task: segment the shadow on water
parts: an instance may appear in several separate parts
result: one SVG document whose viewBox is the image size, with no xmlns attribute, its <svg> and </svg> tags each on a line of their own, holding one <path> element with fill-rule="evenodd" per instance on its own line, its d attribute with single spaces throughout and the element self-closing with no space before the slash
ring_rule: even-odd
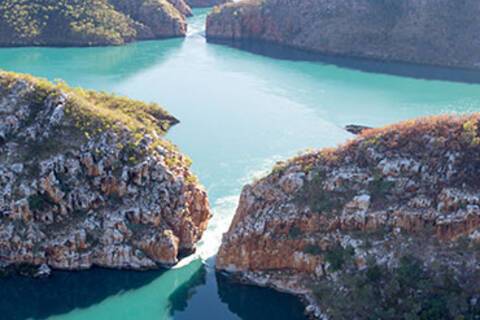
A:
<svg viewBox="0 0 480 320">
<path fill-rule="evenodd" d="M 172 316 L 178 311 L 185 311 L 188 306 L 188 302 L 197 292 L 197 288 L 201 286 L 206 284 L 206 279 L 207 273 L 206 269 L 203 264 L 191 277 L 188 281 L 179 286 L 169 297 L 170 309 L 170 315 Z"/>
<path fill-rule="evenodd" d="M 322 54 L 311 52 L 271 43 L 251 40 L 247 41 L 213 40 L 209 38 L 208 43 L 225 45 L 252 53 L 276 59 L 295 61 L 308 61 L 334 65 L 345 68 L 371 73 L 380 73 L 427 80 L 438 80 L 459 82 L 466 83 L 480 83 L 480 70 L 473 70 L 454 68 L 431 66 L 398 62 L 383 62 L 365 58 L 353 58 Z"/>
<path fill-rule="evenodd" d="M 224 274 L 216 273 L 216 277 L 218 288 L 218 293 L 222 302 L 226 303 L 230 311 L 234 313 L 244 320 L 273 319 L 303 320 L 307 319 L 304 313 L 304 306 L 299 299 L 295 299 L 292 295 L 276 292 L 271 289 L 239 284 Z"/>
<path fill-rule="evenodd" d="M 162 275 L 166 271 L 162 270 L 140 272 L 112 270 L 98 268 L 87 271 L 73 272 L 55 271 L 50 278 L 42 279 L 35 279 L 19 276 L 8 277 L 0 280 L 0 318 L 9 320 L 44 319 L 54 315 L 66 313 L 76 308 L 86 308 L 98 303 L 110 296 L 115 295 L 147 285 Z"/>
</svg>

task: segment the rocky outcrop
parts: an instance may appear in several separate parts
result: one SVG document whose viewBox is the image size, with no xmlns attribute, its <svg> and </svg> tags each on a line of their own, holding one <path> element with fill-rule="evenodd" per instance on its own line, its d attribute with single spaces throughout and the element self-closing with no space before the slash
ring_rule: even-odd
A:
<svg viewBox="0 0 480 320">
<path fill-rule="evenodd" d="M 149 39 L 185 36 L 187 28 L 185 17 L 192 15 L 190 7 L 186 4 L 184 0 L 168 0 L 148 1 L 128 0 L 130 1 L 118 0 L 108 0 L 116 9 L 134 20 L 138 37 L 142 40 Z"/>
<path fill-rule="evenodd" d="M 55 85 L 47 81 L 0 71 L 0 269 L 25 265 L 42 266 L 36 273 L 40 276 L 48 273 L 49 268 L 70 270 L 85 269 L 94 266 L 113 268 L 144 269 L 174 265 L 181 255 L 191 253 L 206 228 L 211 215 L 206 193 L 189 169 L 190 160 L 161 136 L 178 121 L 158 106 L 91 91 L 70 88 L 62 83 Z"/>
<path fill-rule="evenodd" d="M 0 46 L 52 45 L 71 46 L 118 45 L 137 40 L 154 39 L 185 36 L 187 28 L 185 16 L 191 15 L 191 10 L 184 0 L 93 0 L 78 1 L 64 0 L 54 2 L 43 0 L 30 0 L 26 1 L 14 0 L 0 1 Z"/>
<path fill-rule="evenodd" d="M 186 0 L 188 4 L 192 7 L 200 8 L 205 7 L 212 7 L 216 5 L 220 5 L 232 2 L 232 0 Z"/>
<path fill-rule="evenodd" d="M 307 154 L 285 163 L 279 163 L 268 176 L 244 188 L 237 211 L 229 231 L 225 234 L 217 259 L 217 269 L 233 273 L 250 282 L 301 295 L 309 301 L 308 311 L 321 318 L 344 319 L 452 319 L 460 316 L 471 317 L 480 313 L 480 181 L 480 114 L 469 116 L 441 116 L 410 121 L 381 129 L 366 130 L 354 140 L 341 147 Z"/>
<path fill-rule="evenodd" d="M 371 127 L 360 125 L 356 125 L 353 124 L 345 126 L 345 130 L 355 135 L 361 134 L 363 132 L 367 130 L 371 129 Z"/>
<path fill-rule="evenodd" d="M 169 0 L 169 1 L 179 12 L 188 17 L 193 15 L 192 10 L 188 3 L 184 0 Z"/>
<path fill-rule="evenodd" d="M 480 13 L 480 3 L 475 0 L 456 2 L 448 0 L 425 0 L 389 1 L 355 0 L 340 1 L 332 0 L 245 0 L 218 8 L 207 18 L 207 36 L 210 41 L 242 41 L 246 42 L 259 41 L 278 44 L 323 54 L 432 65 L 473 69 L 480 69 L 480 42 L 475 32 L 480 26 L 480 20 L 476 18 Z"/>
</svg>

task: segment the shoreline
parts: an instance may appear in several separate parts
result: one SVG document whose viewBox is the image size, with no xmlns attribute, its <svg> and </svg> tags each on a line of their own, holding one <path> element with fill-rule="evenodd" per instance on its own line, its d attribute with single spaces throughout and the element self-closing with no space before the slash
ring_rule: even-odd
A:
<svg viewBox="0 0 480 320">
<path fill-rule="evenodd" d="M 411 62 L 405 62 L 397 60 L 383 60 L 372 58 L 356 56 L 352 56 L 321 53 L 274 42 L 255 39 L 235 40 L 206 36 L 207 43 L 218 45 L 222 45 L 267 57 L 280 60 L 314 62 L 345 68 L 358 71 L 419 79 L 437 81 L 446 81 L 471 84 L 480 84 L 480 66 L 477 68 L 467 68 L 455 67 L 431 64 L 422 64 Z"/>
</svg>

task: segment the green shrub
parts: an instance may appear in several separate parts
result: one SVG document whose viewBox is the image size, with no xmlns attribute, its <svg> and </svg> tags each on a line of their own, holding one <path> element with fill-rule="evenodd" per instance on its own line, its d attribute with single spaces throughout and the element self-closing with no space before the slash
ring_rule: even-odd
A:
<svg viewBox="0 0 480 320">
<path fill-rule="evenodd" d="M 306 246 L 305 247 L 303 250 L 305 253 L 313 255 L 319 255 L 323 254 L 323 251 L 320 246 L 312 244 L 310 244 Z"/>
<path fill-rule="evenodd" d="M 334 271 L 338 271 L 339 270 L 343 267 L 346 262 L 354 256 L 355 252 L 354 248 L 350 246 L 349 245 L 345 248 L 342 247 L 344 246 L 338 245 L 331 249 L 326 252 L 325 257 L 326 261 L 330 264 L 330 268 Z"/>
<path fill-rule="evenodd" d="M 317 172 L 311 181 L 307 181 L 301 190 L 298 192 L 297 201 L 309 207 L 312 211 L 329 215 L 332 215 L 340 211 L 343 207 L 351 198 L 353 194 L 350 190 L 346 190 L 343 192 L 333 192 L 325 190 L 323 184 L 326 178 L 325 173 L 323 172 Z"/>
<path fill-rule="evenodd" d="M 47 208 L 49 203 L 48 199 L 43 195 L 39 194 L 33 194 L 28 197 L 28 201 L 29 207 L 31 210 L 43 210 Z"/>
<path fill-rule="evenodd" d="M 394 186 L 394 182 L 386 180 L 381 174 L 377 173 L 375 173 L 373 177 L 373 179 L 369 184 L 368 189 L 373 201 L 377 201 L 381 199 L 384 199 L 385 197 L 390 191 Z"/>
<path fill-rule="evenodd" d="M 288 234 L 289 238 L 295 239 L 302 235 L 302 230 L 298 227 L 294 225 L 289 229 Z"/>
<path fill-rule="evenodd" d="M 479 319 L 480 311 L 480 303 L 471 304 L 471 297 L 476 293 L 463 289 L 460 285 L 454 274 L 449 272 L 444 266 L 439 266 L 435 269 L 426 270 L 418 259 L 411 256 L 405 256 L 400 259 L 398 266 L 390 269 L 385 266 L 377 265 L 373 259 L 367 258 L 367 270 L 346 271 L 339 273 L 335 281 L 323 279 L 312 284 L 312 289 L 319 303 L 332 319 L 368 319 L 397 320 L 404 319 L 427 320 Z M 478 293 L 478 289 L 473 286 L 474 291 Z"/>
</svg>

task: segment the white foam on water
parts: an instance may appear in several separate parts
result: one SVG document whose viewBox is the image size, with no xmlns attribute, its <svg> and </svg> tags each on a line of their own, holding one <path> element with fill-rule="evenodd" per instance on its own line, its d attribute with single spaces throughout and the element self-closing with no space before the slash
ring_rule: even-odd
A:
<svg viewBox="0 0 480 320">
<path fill-rule="evenodd" d="M 216 255 L 220 247 L 223 234 L 227 232 L 234 215 L 238 203 L 239 197 L 238 195 L 232 195 L 230 196 L 222 197 L 215 202 L 212 209 L 213 213 L 213 216 L 209 223 L 209 225 L 202 238 L 198 244 L 196 252 L 192 255 L 181 260 L 174 268 L 181 268 L 198 259 L 202 259 L 204 261 Z"/>
<path fill-rule="evenodd" d="M 206 16 L 209 12 L 208 9 L 201 9 L 199 10 L 194 10 L 194 16 L 190 17 L 188 20 L 187 35 L 186 33 L 187 37 L 197 36 L 197 35 L 201 36 L 205 34 L 206 25 L 205 24 L 206 20 Z"/>
<path fill-rule="evenodd" d="M 198 259 L 205 261 L 210 258 L 216 255 L 220 247 L 223 234 L 227 232 L 235 213 L 239 200 L 239 194 L 236 194 L 218 198 L 212 206 L 213 216 L 209 223 L 209 225 L 202 238 L 197 245 L 197 251 L 193 254 L 181 260 L 174 268 L 181 268 Z M 243 178 L 239 179 L 238 183 L 241 187 L 265 176 L 270 172 L 274 164 L 279 161 L 285 158 L 277 155 L 270 158 L 258 161 L 258 165 L 251 166 L 251 168 Z"/>
<path fill-rule="evenodd" d="M 232 195 L 217 199 L 213 208 L 214 215 L 209 224 L 209 227 L 205 233 L 199 245 L 199 254 L 201 258 L 205 260 L 215 255 L 216 255 L 221 244 L 223 234 L 227 232 L 235 213 L 239 199 L 239 195 Z"/>
</svg>

